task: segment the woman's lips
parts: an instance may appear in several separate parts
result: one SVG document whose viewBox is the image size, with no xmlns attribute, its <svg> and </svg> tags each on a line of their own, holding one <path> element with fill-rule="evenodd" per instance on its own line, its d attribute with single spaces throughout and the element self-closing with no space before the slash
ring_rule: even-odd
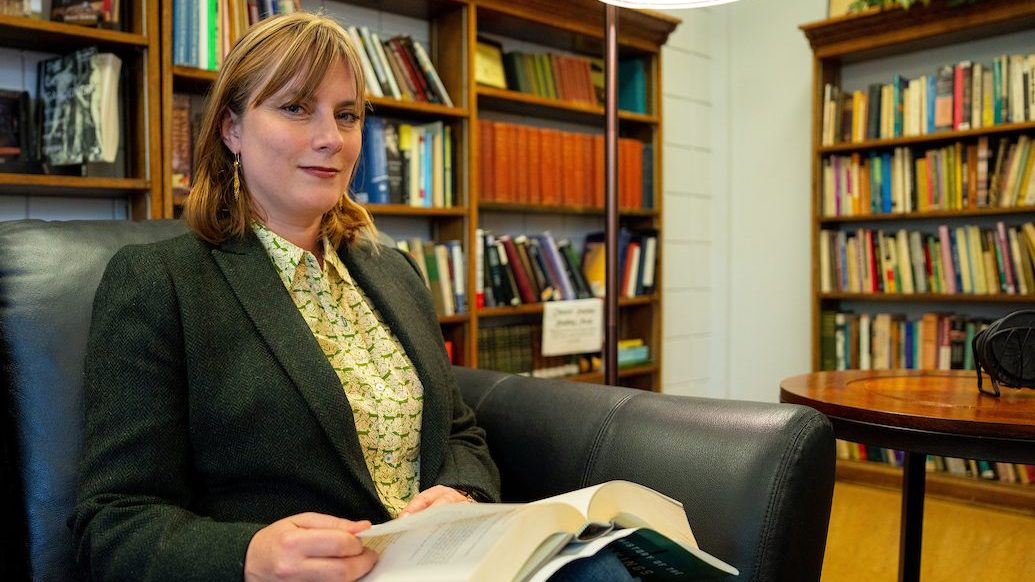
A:
<svg viewBox="0 0 1035 582">
<path fill-rule="evenodd" d="M 305 166 L 300 168 L 309 174 L 319 178 L 327 179 L 336 177 L 339 173 L 339 171 L 333 168 L 314 166 Z"/>
</svg>

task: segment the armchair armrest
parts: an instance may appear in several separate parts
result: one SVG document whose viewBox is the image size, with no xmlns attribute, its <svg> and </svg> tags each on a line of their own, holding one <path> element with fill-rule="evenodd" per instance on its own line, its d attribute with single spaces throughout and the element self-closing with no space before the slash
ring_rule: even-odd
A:
<svg viewBox="0 0 1035 582">
<path fill-rule="evenodd" d="M 527 501 L 615 479 L 633 480 L 681 501 L 702 548 L 740 569 L 740 580 L 820 580 L 834 480 L 834 440 L 830 422 L 815 410 L 800 406 L 671 396 L 624 388 L 539 379 L 454 367 L 465 401 L 475 409 L 479 424 L 487 430 L 489 447 L 501 471 L 504 501 Z"/>
</svg>

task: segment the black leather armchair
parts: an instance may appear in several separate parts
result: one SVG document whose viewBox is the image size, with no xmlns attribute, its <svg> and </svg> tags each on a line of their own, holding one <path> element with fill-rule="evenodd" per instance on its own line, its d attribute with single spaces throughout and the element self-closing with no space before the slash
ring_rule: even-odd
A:
<svg viewBox="0 0 1035 582">
<path fill-rule="evenodd" d="M 831 427 L 825 417 L 806 407 L 670 396 L 622 388 L 532 379 L 493 372 L 456 368 L 461 390 L 487 431 L 492 452 L 502 472 L 504 499 L 521 502 L 613 479 L 635 480 L 682 501 L 702 548 L 740 568 L 741 580 L 819 580 L 833 487 L 834 451 Z M 0 381 L 2 449 L 0 580 L 67 580 L 73 577 L 72 548 L 66 521 L 74 502 L 82 429 L 82 367 L 93 296 L 107 260 L 122 245 L 171 237 L 184 231 L 179 222 L 65 222 L 20 221 L 0 224 Z"/>
</svg>

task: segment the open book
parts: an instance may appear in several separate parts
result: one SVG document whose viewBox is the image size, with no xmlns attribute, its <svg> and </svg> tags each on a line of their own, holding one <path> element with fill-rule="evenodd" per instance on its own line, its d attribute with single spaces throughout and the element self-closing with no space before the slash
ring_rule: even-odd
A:
<svg viewBox="0 0 1035 582">
<path fill-rule="evenodd" d="M 607 546 L 616 553 L 633 575 L 647 581 L 720 579 L 739 574 L 735 568 L 698 549 L 681 503 L 641 485 L 623 481 L 613 481 L 527 504 L 456 504 L 434 507 L 414 515 L 380 524 L 358 535 L 365 545 L 381 553 L 379 561 L 363 582 L 452 581 L 504 580 L 542 582 L 568 562 L 593 555 Z"/>
</svg>

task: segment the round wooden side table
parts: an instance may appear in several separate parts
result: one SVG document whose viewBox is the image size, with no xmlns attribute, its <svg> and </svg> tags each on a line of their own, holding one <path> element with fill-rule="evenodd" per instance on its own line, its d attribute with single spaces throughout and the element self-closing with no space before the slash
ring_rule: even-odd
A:
<svg viewBox="0 0 1035 582">
<path fill-rule="evenodd" d="M 899 571 L 899 581 L 919 580 L 925 479 L 925 461 L 928 454 L 1030 464 L 1035 464 L 1035 390 L 1005 388 L 999 398 L 978 392 L 975 371 L 927 371 L 905 370 L 853 371 L 811 373 L 787 378 L 781 382 L 780 401 L 813 407 L 830 418 L 837 438 L 904 451 L 902 513 Z"/>
</svg>

